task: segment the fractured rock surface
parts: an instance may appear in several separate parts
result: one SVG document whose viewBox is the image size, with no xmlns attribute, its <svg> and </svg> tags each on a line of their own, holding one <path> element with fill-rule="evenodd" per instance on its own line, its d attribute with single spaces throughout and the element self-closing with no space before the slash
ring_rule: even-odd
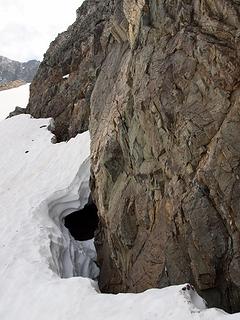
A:
<svg viewBox="0 0 240 320">
<path fill-rule="evenodd" d="M 114 292 L 125 291 L 138 292 L 148 288 L 190 282 L 203 294 L 210 305 L 220 306 L 230 311 L 240 311 L 240 214 L 239 210 L 240 164 L 240 89 L 239 85 L 240 71 L 239 55 L 240 43 L 240 0 L 135 0 L 104 1 L 87 0 L 79 10 L 76 22 L 52 43 L 31 87 L 31 95 L 28 110 L 36 117 L 51 116 L 56 119 L 56 133 L 60 139 L 66 139 L 90 127 L 92 142 L 92 191 L 100 217 L 100 226 L 96 240 L 99 263 L 101 267 L 100 282 L 101 290 Z M 70 74 L 67 79 L 63 78 L 66 74 Z"/>
</svg>

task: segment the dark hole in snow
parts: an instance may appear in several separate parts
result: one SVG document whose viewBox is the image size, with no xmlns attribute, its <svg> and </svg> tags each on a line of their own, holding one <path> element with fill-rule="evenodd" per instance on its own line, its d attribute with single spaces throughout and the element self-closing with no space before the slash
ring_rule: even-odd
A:
<svg viewBox="0 0 240 320">
<path fill-rule="evenodd" d="M 76 211 L 65 217 L 64 222 L 65 226 L 69 231 L 75 240 L 82 241 L 90 240 L 90 239 L 94 238 L 94 233 L 98 226 L 98 221 L 99 223 L 97 208 L 93 202 L 88 202 L 83 209 Z"/>
<path fill-rule="evenodd" d="M 26 154 L 30 152 L 29 151 L 25 151 Z"/>
</svg>

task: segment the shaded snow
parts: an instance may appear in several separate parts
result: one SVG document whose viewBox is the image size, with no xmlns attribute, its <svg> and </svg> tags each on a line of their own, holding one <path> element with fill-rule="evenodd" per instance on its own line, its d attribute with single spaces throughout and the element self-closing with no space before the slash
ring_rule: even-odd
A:
<svg viewBox="0 0 240 320">
<path fill-rule="evenodd" d="M 193 289 L 187 290 L 182 290 L 183 286 L 175 286 L 162 289 L 152 289 L 140 294 L 122 294 L 114 295 L 99 294 L 96 282 L 87 278 L 75 277 L 64 279 L 60 277 L 75 275 L 80 272 L 94 273 L 93 264 L 75 251 L 75 245 L 66 229 L 61 223 L 62 218 L 73 210 L 84 206 L 88 197 L 89 162 L 90 144 L 88 133 L 81 134 L 67 143 L 51 144 L 52 134 L 46 129 L 51 123 L 49 119 L 31 119 L 26 115 L 21 115 L 0 122 L 0 223 L 1 227 L 0 238 L 0 320 L 7 320 L 124 320 L 200 320 L 239 319 L 240 315 L 229 315 L 217 309 L 206 309 L 204 302 Z M 87 250 L 81 247 L 82 253 L 93 258 L 91 248 L 91 241 L 87 246 Z"/>
<path fill-rule="evenodd" d="M 24 108 L 26 107 L 28 102 L 29 96 L 29 85 L 31 84 L 27 84 L 19 87 L 7 90 L 0 91 L 0 120 L 2 120 L 6 118 L 9 114 L 11 112 L 15 109 L 16 106 Z"/>
</svg>

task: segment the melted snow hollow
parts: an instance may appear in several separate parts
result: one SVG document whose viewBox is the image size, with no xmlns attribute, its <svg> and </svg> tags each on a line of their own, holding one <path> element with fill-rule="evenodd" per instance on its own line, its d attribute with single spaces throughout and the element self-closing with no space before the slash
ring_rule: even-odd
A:
<svg viewBox="0 0 240 320">
<path fill-rule="evenodd" d="M 0 223 L 1 227 L 0 238 L 0 320 L 7 320 L 134 320 L 196 320 L 240 319 L 240 314 L 229 315 L 220 310 L 214 309 L 206 309 L 203 299 L 191 288 L 187 290 L 186 285 L 169 287 L 164 289 L 152 289 L 140 294 L 120 294 L 116 295 L 99 293 L 97 283 L 85 277 L 76 277 L 77 274 L 94 277 L 97 272 L 89 254 L 89 246 L 77 248 L 67 229 L 63 227 L 61 220 L 69 213 L 83 206 L 87 202 L 88 194 L 90 141 L 88 132 L 80 135 L 66 143 L 52 144 L 53 135 L 46 128 L 52 124 L 50 119 L 32 119 L 27 115 L 21 115 L 0 122 Z"/>
</svg>

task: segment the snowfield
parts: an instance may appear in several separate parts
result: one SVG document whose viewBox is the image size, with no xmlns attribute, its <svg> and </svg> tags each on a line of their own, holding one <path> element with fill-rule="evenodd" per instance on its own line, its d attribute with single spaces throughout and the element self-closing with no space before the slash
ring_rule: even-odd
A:
<svg viewBox="0 0 240 320">
<path fill-rule="evenodd" d="M 10 112 L 14 111 L 16 106 L 24 108 L 26 107 L 28 102 L 29 96 L 29 88 L 30 84 L 26 84 L 19 87 L 7 90 L 0 91 L 0 120 L 4 119 L 8 116 Z"/>
<path fill-rule="evenodd" d="M 240 314 L 229 315 L 220 310 L 206 308 L 205 303 L 190 285 L 173 286 L 163 289 L 152 289 L 140 294 L 120 294 L 116 295 L 99 293 L 97 283 L 85 276 L 95 278 L 98 272 L 94 260 L 92 242 L 84 243 L 75 241 L 64 226 L 61 220 L 69 213 L 84 206 L 89 196 L 89 165 L 90 141 L 88 132 L 80 135 L 66 143 L 53 144 L 54 138 L 47 128 L 52 125 L 51 119 L 33 119 L 26 115 L 21 115 L 0 122 L 0 223 L 1 227 L 0 238 L 0 320 L 134 320 L 215 320 L 240 319 Z"/>
</svg>

